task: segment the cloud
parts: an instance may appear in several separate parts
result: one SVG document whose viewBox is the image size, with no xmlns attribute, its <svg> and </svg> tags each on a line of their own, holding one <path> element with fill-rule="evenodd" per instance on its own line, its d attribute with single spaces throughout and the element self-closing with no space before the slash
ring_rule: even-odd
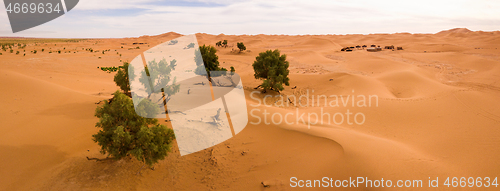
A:
<svg viewBox="0 0 500 191">
<path fill-rule="evenodd" d="M 242 1 L 218 0 L 137 0 L 133 1 L 123 0 L 86 0 L 80 2 L 75 9 L 64 16 L 41 26 L 30 30 L 43 30 L 48 31 L 57 29 L 58 33 L 54 34 L 46 34 L 52 37 L 119 37 L 149 35 L 159 34 L 172 31 L 188 34 L 200 32 L 215 34 L 223 33 L 228 34 L 332 34 L 364 33 L 423 32 L 432 33 L 455 27 L 468 27 L 473 30 L 498 30 L 500 18 L 500 2 L 487 0 L 479 1 L 460 0 L 450 1 L 420 0 L 421 1 L 371 0 L 341 0 L 337 1 L 321 0 L 310 0 L 306 1 L 292 0 L 246 0 Z M 8 23 L 8 19 L 0 13 L 0 27 Z"/>
</svg>

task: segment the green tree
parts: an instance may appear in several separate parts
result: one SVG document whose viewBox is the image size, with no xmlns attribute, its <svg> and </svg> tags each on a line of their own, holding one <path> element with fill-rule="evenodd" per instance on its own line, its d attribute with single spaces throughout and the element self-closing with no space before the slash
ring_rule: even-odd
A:
<svg viewBox="0 0 500 191">
<path fill-rule="evenodd" d="M 216 46 L 221 47 L 222 47 L 222 41 L 218 41 L 216 44 Z"/>
<path fill-rule="evenodd" d="M 146 99 L 139 104 L 138 108 L 134 109 L 134 105 L 132 99 L 117 90 L 112 99 L 111 103 L 106 100 L 104 104 L 96 109 L 95 116 L 100 119 L 95 126 L 101 128 L 98 133 L 93 135 L 93 141 L 97 143 L 101 148 L 100 153 L 106 154 L 110 157 L 117 160 L 130 155 L 150 166 L 150 167 L 159 161 L 164 159 L 167 155 L 171 148 L 172 142 L 175 138 L 174 131 L 163 125 L 158 124 L 158 120 L 153 118 L 143 118 L 135 112 L 160 112 L 157 107 Z"/>
<path fill-rule="evenodd" d="M 175 70 L 176 64 L 176 60 L 171 60 L 169 64 L 164 58 L 157 63 L 155 60 L 148 62 L 148 67 L 145 68 L 145 72 L 142 73 L 139 81 L 144 85 L 146 92 L 152 93 L 156 90 L 162 89 L 164 93 L 165 100 L 165 104 L 170 100 L 171 96 L 180 91 L 180 84 L 177 84 L 175 77 L 172 79 L 170 73 L 173 70 Z M 149 99 L 152 94 L 149 94 L 148 97 Z M 172 81 L 172 85 L 167 85 L 171 82 Z"/>
<path fill-rule="evenodd" d="M 280 51 L 276 49 L 277 50 L 271 51 L 273 50 L 268 50 L 265 52 L 261 52 L 252 65 L 255 73 L 254 76 L 257 79 L 262 79 L 263 83 L 258 87 L 262 87 L 264 93 L 268 89 L 274 90 L 278 92 L 284 90 L 283 84 L 289 86 L 289 80 L 288 76 L 289 72 L 288 68 L 290 63 L 286 59 L 286 54 L 280 55 Z"/>
<path fill-rule="evenodd" d="M 234 73 L 235 71 L 235 69 L 232 65 L 230 68 L 230 72 Z"/>
<path fill-rule="evenodd" d="M 132 80 L 134 79 L 135 75 L 133 72 L 133 67 L 127 62 L 126 62 L 122 64 L 124 65 L 118 68 L 118 71 L 116 75 L 115 73 L 114 80 L 114 81 L 126 95 L 131 96 L 130 94 L 130 90 L 129 77 L 132 77 L 131 81 Z M 129 71 L 132 71 L 131 76 L 129 75 Z"/>
<path fill-rule="evenodd" d="M 207 75 L 210 81 L 210 71 L 227 71 L 227 69 L 220 67 L 218 59 L 218 57 L 216 54 L 217 51 L 215 47 L 208 45 L 209 46 L 201 45 L 203 46 L 199 46 L 199 52 L 195 53 L 195 60 L 198 67 L 195 71 L 196 74 L 201 75 Z M 203 71 L 203 68 L 205 68 L 205 71 Z M 201 55 L 201 58 L 198 56 Z"/>
<path fill-rule="evenodd" d="M 227 47 L 228 41 L 227 40 L 223 40 L 222 45 L 225 47 Z"/>
<path fill-rule="evenodd" d="M 244 44 L 242 43 L 244 42 L 239 42 L 238 41 L 237 46 L 240 52 L 246 50 L 246 48 Z"/>
</svg>

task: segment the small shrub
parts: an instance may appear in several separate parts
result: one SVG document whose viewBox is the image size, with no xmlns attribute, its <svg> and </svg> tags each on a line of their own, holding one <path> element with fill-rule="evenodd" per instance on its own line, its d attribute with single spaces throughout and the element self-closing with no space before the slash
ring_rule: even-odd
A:
<svg viewBox="0 0 500 191">
<path fill-rule="evenodd" d="M 187 45 L 186 49 L 194 48 L 195 44 L 193 43 L 191 43 Z"/>
<path fill-rule="evenodd" d="M 242 43 L 244 42 L 239 42 L 238 41 L 237 46 L 240 52 L 246 50 L 246 48 L 244 44 Z"/>
</svg>

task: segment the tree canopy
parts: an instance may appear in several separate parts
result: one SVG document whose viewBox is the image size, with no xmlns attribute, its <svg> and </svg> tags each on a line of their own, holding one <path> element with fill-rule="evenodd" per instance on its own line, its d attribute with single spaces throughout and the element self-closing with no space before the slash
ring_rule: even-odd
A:
<svg viewBox="0 0 500 191">
<path fill-rule="evenodd" d="M 130 90 L 129 78 L 130 77 L 132 77 L 132 79 L 131 79 L 132 81 L 135 76 L 133 72 L 132 72 L 132 76 L 129 76 L 129 70 L 131 71 L 133 71 L 133 69 L 131 65 L 127 62 L 124 62 L 123 66 L 119 66 L 117 74 L 114 75 L 114 81 L 120 88 L 125 94 L 129 95 Z"/>
<path fill-rule="evenodd" d="M 172 142 L 175 138 L 173 130 L 159 124 L 157 119 L 145 118 L 140 116 L 135 112 L 160 112 L 156 106 L 148 100 L 144 99 L 135 110 L 133 102 L 131 98 L 120 92 L 116 91 L 111 103 L 106 100 L 104 104 L 96 109 L 95 116 L 100 119 L 95 126 L 101 128 L 98 133 L 93 135 L 93 139 L 101 148 L 101 154 L 107 154 L 117 160 L 130 155 L 150 166 L 165 158 L 170 150 Z"/>
<path fill-rule="evenodd" d="M 148 62 L 148 67 L 145 68 L 145 72 L 142 73 L 139 81 L 144 85 L 146 92 L 152 93 L 157 92 L 162 89 L 165 94 L 167 103 L 170 98 L 170 96 L 180 91 L 180 85 L 176 83 L 176 79 L 172 78 L 170 74 L 172 70 L 175 70 L 176 64 L 177 61 L 175 59 L 170 61 L 170 64 L 164 58 L 158 62 L 155 60 Z M 168 85 L 171 81 L 172 81 L 172 85 Z"/>
<path fill-rule="evenodd" d="M 196 74 L 201 75 L 206 75 L 210 78 L 210 71 L 227 71 L 227 69 L 220 67 L 219 60 L 218 62 L 218 57 L 216 54 L 217 51 L 215 47 L 209 45 L 207 46 L 203 45 L 199 47 L 199 53 L 200 54 L 196 53 L 195 60 L 198 67 L 195 71 Z M 200 60 L 199 55 L 201 55 L 201 59 Z M 205 68 L 205 71 L 203 71 L 203 68 Z"/>
<path fill-rule="evenodd" d="M 242 43 L 244 42 L 239 42 L 238 41 L 237 46 L 240 52 L 246 50 L 246 46 Z"/>
<path fill-rule="evenodd" d="M 283 84 L 289 86 L 289 80 L 288 76 L 289 72 L 288 68 L 290 63 L 286 59 L 286 54 L 280 55 L 280 51 L 276 49 L 277 50 L 271 51 L 273 50 L 268 50 L 265 52 L 261 52 L 252 65 L 255 73 L 254 76 L 257 79 L 262 79 L 263 83 L 259 86 L 262 87 L 264 92 L 269 89 L 277 91 L 281 91 L 284 89 Z"/>
</svg>

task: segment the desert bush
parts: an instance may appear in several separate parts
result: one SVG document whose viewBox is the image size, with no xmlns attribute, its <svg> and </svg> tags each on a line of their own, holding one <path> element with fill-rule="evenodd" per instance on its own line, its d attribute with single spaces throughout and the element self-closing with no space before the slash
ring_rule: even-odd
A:
<svg viewBox="0 0 500 191">
<path fill-rule="evenodd" d="M 34 50 L 33 53 L 36 54 L 37 52 L 37 50 Z"/>
<path fill-rule="evenodd" d="M 43 52 L 44 52 L 44 49 L 40 50 Z"/>
<path fill-rule="evenodd" d="M 223 40 L 222 45 L 225 47 L 227 47 L 228 41 L 227 40 Z"/>
<path fill-rule="evenodd" d="M 16 55 L 17 55 L 21 52 L 18 51 L 16 51 Z"/>
<path fill-rule="evenodd" d="M 242 43 L 244 42 L 239 42 L 238 41 L 237 46 L 240 52 L 246 50 L 246 48 L 244 44 Z"/>
<path fill-rule="evenodd" d="M 218 41 L 216 44 L 216 46 L 221 47 L 222 47 L 222 41 Z"/>
<path fill-rule="evenodd" d="M 143 118 L 136 113 L 149 112 L 160 112 L 157 106 L 146 99 L 139 104 L 140 106 L 135 111 L 133 102 L 131 98 L 116 90 L 110 104 L 106 99 L 105 104 L 96 108 L 95 115 L 99 120 L 95 126 L 100 128 L 99 132 L 93 135 L 93 141 L 97 143 L 101 148 L 100 153 L 107 154 L 112 158 L 117 160 L 127 156 L 132 156 L 150 166 L 165 158 L 170 150 L 175 136 L 173 130 L 163 125 L 158 124 L 158 120 L 153 118 Z"/>
<path fill-rule="evenodd" d="M 210 81 L 210 71 L 227 71 L 227 69 L 220 67 L 218 59 L 218 57 L 216 54 L 217 51 L 215 47 L 208 45 L 209 46 L 201 45 L 203 46 L 199 46 L 199 50 L 200 54 L 196 53 L 195 61 L 198 67 L 195 71 L 196 74 L 201 75 L 207 75 Z M 199 55 L 201 55 L 201 58 L 199 58 Z M 202 69 L 205 68 L 205 71 Z"/>
<path fill-rule="evenodd" d="M 230 72 L 233 72 L 234 74 L 235 70 L 235 69 L 232 65 L 230 68 Z"/>
<path fill-rule="evenodd" d="M 257 79 L 262 79 L 263 83 L 259 86 L 262 87 L 264 92 L 268 89 L 274 90 L 278 92 L 284 90 L 283 84 L 289 86 L 289 80 L 288 76 L 289 72 L 288 68 L 290 63 L 286 59 L 286 54 L 280 55 L 280 51 L 276 49 L 277 50 L 271 51 L 273 50 L 268 50 L 265 52 L 261 52 L 252 65 L 255 73 L 254 76 Z"/>
<path fill-rule="evenodd" d="M 100 67 L 101 70 L 109 73 L 118 71 L 122 66 L 118 67 L 114 67 L 115 66 L 111 67 Z M 97 57 L 100 59 L 101 59 L 101 57 Z"/>
<path fill-rule="evenodd" d="M 57 51 L 60 55 L 61 51 L 60 50 Z"/>
<path fill-rule="evenodd" d="M 13 53 L 13 50 L 11 48 L 10 53 Z"/>
<path fill-rule="evenodd" d="M 176 83 L 175 78 L 172 78 L 170 72 L 175 70 L 176 64 L 177 61 L 175 59 L 170 61 L 170 63 L 165 60 L 167 59 L 163 59 L 158 62 L 155 60 L 148 62 L 148 66 L 144 68 L 146 72 L 141 73 L 139 80 L 144 86 L 146 92 L 154 92 L 154 90 L 164 89 L 163 90 L 165 98 L 165 103 L 169 101 L 172 95 L 176 94 L 180 89 L 180 85 Z M 151 94 L 148 97 L 151 96 Z"/>
<path fill-rule="evenodd" d="M 118 69 L 118 71 L 116 75 L 115 73 L 114 80 L 114 81 L 119 88 L 126 94 L 129 94 L 130 89 L 129 78 L 129 70 L 133 71 L 133 67 L 129 69 L 129 67 L 131 67 L 128 62 L 124 62 L 122 67 L 121 65 Z M 132 73 L 133 77 L 135 77 L 133 72 Z"/>
<path fill-rule="evenodd" d="M 191 43 L 187 45 L 186 49 L 194 48 L 195 44 L 193 43 Z"/>
<path fill-rule="evenodd" d="M 174 45 L 178 43 L 178 40 L 172 40 L 167 44 L 170 45 Z"/>
</svg>

